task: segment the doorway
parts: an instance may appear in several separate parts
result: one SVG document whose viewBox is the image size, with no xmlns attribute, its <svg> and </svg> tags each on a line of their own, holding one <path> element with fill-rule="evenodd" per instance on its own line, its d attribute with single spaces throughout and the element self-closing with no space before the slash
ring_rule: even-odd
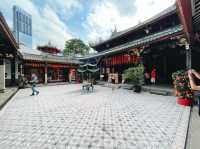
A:
<svg viewBox="0 0 200 149">
<path fill-rule="evenodd" d="M 152 68 L 156 68 L 156 84 L 172 84 L 172 73 L 178 70 L 187 68 L 186 67 L 186 58 L 185 49 L 180 47 L 175 47 L 177 48 L 161 48 L 149 49 L 145 52 L 144 50 L 143 57 L 143 61 L 146 71 L 150 73 L 154 69 Z"/>
</svg>

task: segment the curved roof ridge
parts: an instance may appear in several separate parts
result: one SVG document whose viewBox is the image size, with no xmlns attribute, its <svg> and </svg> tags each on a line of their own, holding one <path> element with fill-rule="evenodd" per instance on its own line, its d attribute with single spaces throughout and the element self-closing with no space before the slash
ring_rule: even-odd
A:
<svg viewBox="0 0 200 149">
<path fill-rule="evenodd" d="M 148 19 L 134 26 L 124 30 L 116 33 L 116 34 L 112 36 L 108 39 L 96 44 L 97 45 L 95 45 L 91 47 L 95 47 L 105 43 L 112 40 L 117 38 L 130 32 L 138 29 L 144 26 L 145 25 L 152 23 L 152 22 L 157 20 L 161 18 L 163 16 L 170 14 L 174 12 L 176 12 L 177 9 L 176 4 L 173 4 L 173 5 L 167 8 L 159 13 Z"/>
</svg>

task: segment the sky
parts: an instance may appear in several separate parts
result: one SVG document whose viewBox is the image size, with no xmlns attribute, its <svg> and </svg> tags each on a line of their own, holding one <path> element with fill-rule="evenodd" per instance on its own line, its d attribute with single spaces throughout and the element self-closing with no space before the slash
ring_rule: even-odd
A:
<svg viewBox="0 0 200 149">
<path fill-rule="evenodd" d="M 60 49 L 64 49 L 65 41 L 74 38 L 78 38 L 82 40 L 87 44 L 91 42 L 97 42 L 100 38 L 104 40 L 108 38 L 116 26 L 117 31 L 121 31 L 130 27 L 134 26 L 143 21 L 155 15 L 175 3 L 175 0 L 0 0 L 0 10 L 3 14 L 10 28 L 13 28 L 13 16 L 12 7 L 16 5 L 23 9 L 32 15 L 33 25 L 33 47 L 46 44 L 50 41 L 52 44 Z"/>
</svg>

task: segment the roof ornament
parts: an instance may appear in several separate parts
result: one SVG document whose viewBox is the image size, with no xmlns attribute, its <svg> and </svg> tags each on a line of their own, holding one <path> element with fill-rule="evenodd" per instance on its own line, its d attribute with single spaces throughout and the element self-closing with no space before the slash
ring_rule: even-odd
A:
<svg viewBox="0 0 200 149">
<path fill-rule="evenodd" d="M 114 29 L 115 30 L 111 30 L 111 37 L 115 35 L 116 35 L 117 31 L 117 26 L 115 24 Z"/>
<path fill-rule="evenodd" d="M 144 30 L 146 34 L 150 34 L 149 33 L 151 29 L 151 27 L 146 27 Z"/>
<path fill-rule="evenodd" d="M 179 40 L 179 44 L 177 45 L 182 46 L 183 46 L 187 44 L 187 39 L 183 37 L 184 38 L 180 38 Z"/>
<path fill-rule="evenodd" d="M 50 47 L 52 46 L 51 41 L 49 40 L 47 45 Z"/>
</svg>

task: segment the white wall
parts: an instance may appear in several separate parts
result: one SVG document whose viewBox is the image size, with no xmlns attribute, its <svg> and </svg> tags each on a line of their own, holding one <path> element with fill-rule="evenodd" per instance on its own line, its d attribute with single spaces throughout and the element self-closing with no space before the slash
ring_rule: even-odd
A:
<svg viewBox="0 0 200 149">
<path fill-rule="evenodd" d="M 5 74 L 7 74 L 7 76 L 5 76 L 5 79 L 11 79 L 11 64 L 10 60 L 5 60 Z"/>
<path fill-rule="evenodd" d="M 4 64 L 0 64 L 0 91 L 5 89 L 5 65 Z"/>
</svg>

